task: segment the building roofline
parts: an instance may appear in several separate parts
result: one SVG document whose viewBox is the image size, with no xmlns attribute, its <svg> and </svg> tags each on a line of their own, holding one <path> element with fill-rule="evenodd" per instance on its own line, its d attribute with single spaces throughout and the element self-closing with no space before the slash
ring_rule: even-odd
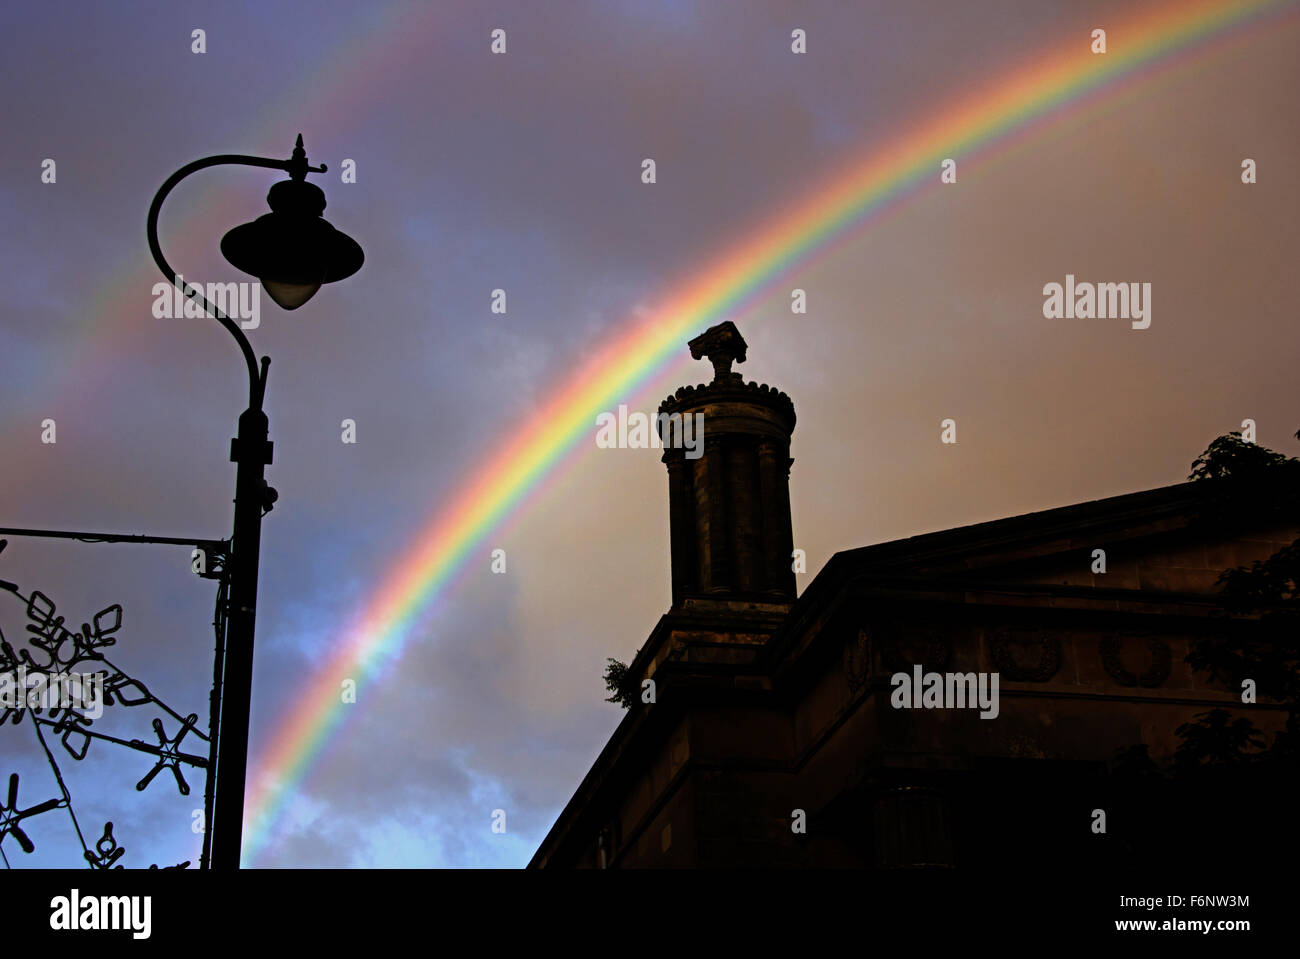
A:
<svg viewBox="0 0 1300 959">
<path fill-rule="evenodd" d="M 971 555 L 1005 555 L 1028 545 L 1051 543 L 1066 533 L 1116 530 L 1127 540 L 1185 528 L 1196 518 L 1206 515 L 1207 508 L 1245 501 L 1257 508 L 1261 486 L 1256 481 L 1227 478 L 1186 482 L 972 524 L 838 552 L 820 570 L 795 602 L 783 624 L 770 640 L 773 655 L 798 632 L 807 615 L 852 578 L 884 569 L 896 577 L 900 570 L 915 569 L 929 564 L 952 565 Z M 585 804 L 616 757 L 646 725 L 648 710 L 632 709 L 620 722 L 529 861 L 529 869 L 554 853 L 579 808 Z M 665 631 L 677 611 L 671 610 L 661 617 L 628 669 L 633 669 L 650 654 L 651 639 Z"/>
</svg>

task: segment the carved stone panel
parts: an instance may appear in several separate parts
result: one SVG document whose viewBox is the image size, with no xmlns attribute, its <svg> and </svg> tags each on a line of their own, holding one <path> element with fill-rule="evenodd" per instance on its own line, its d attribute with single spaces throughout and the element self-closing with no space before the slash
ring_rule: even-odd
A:
<svg viewBox="0 0 1300 959">
<path fill-rule="evenodd" d="M 1102 639 L 1098 645 L 1103 665 L 1108 675 L 1122 686 L 1152 688 L 1162 685 L 1171 675 L 1172 656 L 1169 646 L 1164 640 L 1142 634 L 1119 634 Z"/>
<path fill-rule="evenodd" d="M 990 643 L 991 656 L 997 670 L 1006 680 L 1025 682 L 1047 682 L 1055 676 L 1061 665 L 1062 657 L 1060 639 L 1037 628 L 1021 628 L 1003 627 L 994 631 Z"/>
<path fill-rule="evenodd" d="M 952 650 L 951 640 L 944 634 L 948 631 L 940 623 L 904 624 L 890 624 L 881 640 L 882 661 L 888 672 L 910 671 L 914 665 L 921 665 L 928 671 L 943 671 L 948 665 Z"/>
</svg>

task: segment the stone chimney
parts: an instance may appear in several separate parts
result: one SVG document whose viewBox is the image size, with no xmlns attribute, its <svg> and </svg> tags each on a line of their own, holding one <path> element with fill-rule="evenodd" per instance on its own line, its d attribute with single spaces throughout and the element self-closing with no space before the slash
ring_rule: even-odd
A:
<svg viewBox="0 0 1300 959">
<path fill-rule="evenodd" d="M 711 383 L 680 388 L 659 406 L 658 429 L 665 448 L 663 460 L 668 470 L 673 608 L 680 608 L 690 599 L 791 603 L 795 598 L 795 578 L 792 568 L 792 526 L 789 493 L 790 441 L 796 418 L 791 398 L 770 386 L 744 382 L 730 367 L 745 360 L 747 344 L 734 324 L 727 320 L 688 342 L 693 359 L 708 358 L 715 373 Z M 703 447 L 680 442 L 675 417 L 703 428 Z"/>
</svg>

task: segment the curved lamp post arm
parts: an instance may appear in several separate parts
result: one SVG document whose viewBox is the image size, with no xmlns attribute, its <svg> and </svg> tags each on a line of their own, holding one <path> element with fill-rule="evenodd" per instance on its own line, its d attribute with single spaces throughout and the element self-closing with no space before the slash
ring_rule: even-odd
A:
<svg viewBox="0 0 1300 959">
<path fill-rule="evenodd" d="M 262 357 L 260 369 L 254 351 L 240 326 L 205 298 L 201 290 L 182 282 L 163 255 L 158 238 L 158 219 L 162 203 L 180 181 L 198 170 L 227 163 L 285 171 L 293 182 L 277 184 L 272 193 L 288 191 L 291 196 L 313 200 L 306 211 L 318 216 L 325 203 L 320 188 L 303 189 L 307 172 L 326 172 L 326 166 L 309 167 L 300 134 L 291 157 L 286 160 L 231 154 L 211 156 L 188 163 L 170 176 L 154 196 L 147 217 L 147 238 L 153 258 L 167 280 L 200 305 L 234 336 L 245 362 L 249 378 L 249 407 L 238 418 L 238 434 L 232 442 L 230 458 L 237 466 L 233 533 L 224 567 L 225 593 L 218 608 L 224 608 L 225 636 L 214 659 L 209 772 L 209 787 L 205 795 L 205 824 L 202 863 L 210 868 L 233 870 L 240 866 L 251 696 L 262 511 L 276 498 L 264 479 L 264 467 L 272 462 L 272 445 L 268 437 L 268 419 L 262 408 L 270 358 Z M 360 268 L 363 257 L 358 244 L 341 234 L 338 276 L 323 277 L 322 282 L 350 275 Z M 279 212 L 268 194 L 273 214 Z"/>
<path fill-rule="evenodd" d="M 302 179 L 308 171 L 324 172 L 326 167 L 313 168 L 306 164 L 305 156 L 301 156 L 301 136 L 293 159 L 285 160 L 230 154 L 213 156 L 194 161 L 182 167 L 170 176 L 159 189 L 150 206 L 147 222 L 148 243 L 155 262 L 169 282 L 176 286 L 178 277 L 163 255 L 158 239 L 157 223 L 161 205 L 170 192 L 182 179 L 199 170 L 214 166 L 228 164 L 243 165 L 287 171 L 294 179 Z M 209 302 L 198 289 L 194 288 L 197 295 L 194 299 L 201 302 L 207 315 L 213 315 L 235 338 L 246 364 L 249 377 L 250 408 L 260 409 L 264 395 L 266 375 L 269 358 L 263 356 L 260 370 L 252 347 L 242 330 L 222 311 Z M 189 288 L 187 283 L 182 289 L 182 294 L 188 294 Z"/>
</svg>

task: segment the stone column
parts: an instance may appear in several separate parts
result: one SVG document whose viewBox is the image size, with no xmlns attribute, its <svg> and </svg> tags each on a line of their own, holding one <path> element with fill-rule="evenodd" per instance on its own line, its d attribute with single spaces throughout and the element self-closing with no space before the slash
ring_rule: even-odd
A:
<svg viewBox="0 0 1300 959">
<path fill-rule="evenodd" d="M 685 458 L 683 449 L 665 449 L 662 460 L 666 464 L 669 479 L 670 546 L 673 603 L 678 604 L 686 593 L 699 588 L 699 568 L 697 558 L 697 541 L 694 516 L 694 505 L 690 479 L 691 465 Z"/>
<path fill-rule="evenodd" d="M 696 493 L 703 493 L 705 514 L 702 542 L 708 554 L 707 572 L 702 568 L 701 582 L 707 592 L 726 591 L 732 587 L 734 565 L 729 546 L 730 536 L 727 502 L 726 445 L 722 437 L 706 435 L 703 456 L 699 462 L 704 465 L 704 477 Z"/>
<path fill-rule="evenodd" d="M 770 438 L 764 438 L 758 443 L 759 479 L 763 511 L 763 552 L 766 577 L 764 588 L 793 599 L 795 594 L 795 581 L 792 569 L 792 526 L 789 502 L 788 478 L 791 461 L 788 456 L 788 447 Z"/>
<path fill-rule="evenodd" d="M 761 537 L 763 518 L 760 514 L 761 495 L 758 488 L 755 447 L 749 437 L 734 437 L 729 445 L 727 460 L 730 495 L 728 509 L 731 532 L 730 541 L 734 550 L 733 563 L 733 586 L 741 591 L 751 592 L 761 590 L 766 573 Z"/>
</svg>

